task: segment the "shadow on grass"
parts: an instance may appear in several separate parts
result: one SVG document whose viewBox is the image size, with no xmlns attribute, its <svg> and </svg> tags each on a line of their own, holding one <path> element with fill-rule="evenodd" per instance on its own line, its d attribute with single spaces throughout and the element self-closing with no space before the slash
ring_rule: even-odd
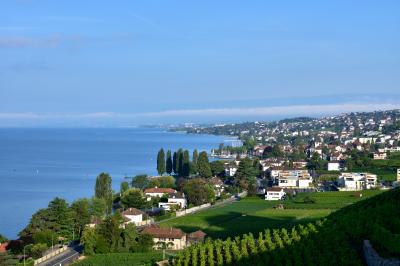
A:
<svg viewBox="0 0 400 266">
<path fill-rule="evenodd" d="M 251 232 L 251 233 L 256 234 L 263 231 L 267 228 L 274 229 L 312 222 L 317 220 L 319 218 L 310 218 L 306 217 L 298 220 L 296 216 L 276 215 L 273 217 L 266 217 L 250 215 L 237 212 L 231 212 L 215 217 L 205 217 L 206 222 L 212 226 L 205 228 L 201 226 L 191 225 L 185 225 L 183 224 L 174 226 L 188 233 L 193 232 L 200 229 L 206 233 L 208 237 L 215 239 L 225 239 L 229 237 L 233 237 Z"/>
</svg>

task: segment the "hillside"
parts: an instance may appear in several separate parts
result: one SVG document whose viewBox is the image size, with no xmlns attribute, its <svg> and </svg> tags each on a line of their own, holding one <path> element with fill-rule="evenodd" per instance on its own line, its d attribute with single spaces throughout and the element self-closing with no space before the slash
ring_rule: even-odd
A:
<svg viewBox="0 0 400 266">
<path fill-rule="evenodd" d="M 362 253 L 363 240 L 369 239 L 372 245 L 378 252 L 380 256 L 390 258 L 400 258 L 400 189 L 394 189 L 351 205 L 333 213 L 323 220 L 305 226 L 301 225 L 286 229 L 267 229 L 256 237 L 249 233 L 233 239 L 228 238 L 226 241 L 216 240 L 192 246 L 181 252 L 175 261 L 174 265 L 361 265 L 365 264 Z"/>
</svg>

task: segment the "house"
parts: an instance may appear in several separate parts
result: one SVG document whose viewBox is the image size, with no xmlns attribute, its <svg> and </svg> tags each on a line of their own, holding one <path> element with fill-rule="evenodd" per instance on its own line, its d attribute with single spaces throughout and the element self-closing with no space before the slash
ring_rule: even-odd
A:
<svg viewBox="0 0 400 266">
<path fill-rule="evenodd" d="M 206 233 L 200 230 L 193 232 L 187 235 L 187 245 L 198 243 L 204 242 L 205 236 L 206 238 Z"/>
<path fill-rule="evenodd" d="M 374 153 L 373 155 L 373 159 L 376 160 L 383 160 L 387 159 L 387 153 L 383 152 L 385 153 Z"/>
<path fill-rule="evenodd" d="M 160 188 L 156 187 L 154 188 L 149 188 L 144 190 L 144 193 L 146 197 L 147 195 L 147 200 L 150 201 L 152 197 L 160 197 L 160 198 L 165 194 L 174 193 L 178 192 L 177 191 L 171 188 Z"/>
<path fill-rule="evenodd" d="M 233 177 L 235 174 L 238 168 L 239 167 L 235 164 L 231 164 L 227 163 L 226 165 L 225 163 L 225 175 L 229 177 Z"/>
<path fill-rule="evenodd" d="M 0 253 L 3 253 L 7 251 L 8 243 L 10 242 L 2 242 L 4 243 L 0 243 Z"/>
<path fill-rule="evenodd" d="M 268 188 L 265 195 L 265 200 L 269 200 L 267 201 L 274 200 L 282 200 L 286 193 L 284 192 L 283 188 L 277 187 L 270 187 L 272 188 Z"/>
<path fill-rule="evenodd" d="M 159 249 L 161 244 L 164 243 L 167 247 L 167 249 L 178 250 L 185 248 L 187 244 L 186 241 L 186 235 L 181 229 L 175 228 L 160 228 L 159 226 L 155 225 L 150 225 L 152 226 L 145 227 L 141 232 L 141 234 L 148 234 L 152 236 L 153 238 L 153 242 L 155 243 L 154 247 L 155 249 Z"/>
<path fill-rule="evenodd" d="M 187 204 L 187 201 L 184 194 L 182 193 L 178 193 L 172 193 L 168 194 L 168 201 L 166 202 L 159 202 L 159 208 L 162 208 L 166 210 L 171 210 L 171 206 L 177 206 L 178 209 L 181 209 L 186 208 Z"/>
<path fill-rule="evenodd" d="M 294 161 L 293 164 L 293 168 L 305 168 L 307 165 L 307 161 Z"/>
<path fill-rule="evenodd" d="M 221 179 L 217 177 L 212 177 L 214 178 L 211 178 L 210 182 L 214 189 L 216 196 L 218 196 L 219 197 L 224 190 L 224 183 Z"/>
<path fill-rule="evenodd" d="M 397 170 L 397 181 L 400 182 L 400 168 L 398 169 Z"/>
<path fill-rule="evenodd" d="M 331 161 L 333 162 L 328 162 L 327 166 L 327 170 L 330 171 L 339 171 L 340 169 L 340 163 L 336 161 Z"/>
<path fill-rule="evenodd" d="M 142 225 L 143 221 L 143 214 L 145 213 L 135 208 L 129 208 L 125 210 L 124 210 L 121 214 L 124 220 L 124 224 L 126 225 L 127 224 L 133 223 L 138 226 Z"/>
<path fill-rule="evenodd" d="M 91 216 L 90 219 L 90 223 L 85 225 L 88 227 L 93 228 L 100 224 L 101 223 L 101 219 L 96 216 Z"/>
<path fill-rule="evenodd" d="M 373 188 L 377 186 L 377 175 L 368 173 L 342 173 L 338 178 L 339 190 L 350 191 L 369 189 Z"/>
<path fill-rule="evenodd" d="M 278 183 L 279 187 L 294 188 L 309 188 L 313 180 L 307 170 L 285 170 L 280 173 L 278 177 Z"/>
</svg>

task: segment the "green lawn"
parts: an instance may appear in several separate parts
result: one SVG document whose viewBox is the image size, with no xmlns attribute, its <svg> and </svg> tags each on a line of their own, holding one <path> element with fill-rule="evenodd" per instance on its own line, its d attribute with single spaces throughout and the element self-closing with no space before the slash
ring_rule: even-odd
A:
<svg viewBox="0 0 400 266">
<path fill-rule="evenodd" d="M 158 261 L 162 260 L 162 251 L 151 251 L 153 252 L 141 253 L 119 253 L 99 254 L 93 255 L 74 264 L 74 266 L 123 266 L 127 265 L 134 266 L 148 265 L 153 261 Z"/>
<path fill-rule="evenodd" d="M 284 202 L 285 207 L 291 209 L 338 209 L 349 205 L 356 202 L 376 195 L 383 191 L 377 190 L 366 190 L 361 192 L 347 192 L 341 191 L 330 192 L 308 193 L 300 193 L 295 197 L 293 199 L 289 199 Z M 313 199 L 316 203 L 304 203 L 304 199 L 307 197 Z M 360 193 L 363 195 L 360 199 Z"/>
<path fill-rule="evenodd" d="M 283 210 L 276 210 L 271 208 L 279 203 L 277 202 L 270 202 L 257 198 L 246 198 L 228 205 L 211 208 L 194 214 L 176 218 L 160 223 L 161 227 L 175 227 L 180 228 L 186 232 L 191 232 L 200 229 L 207 233 L 211 238 L 226 238 L 250 232 L 255 233 L 262 231 L 267 228 L 277 228 L 290 226 L 299 223 L 313 221 L 330 214 L 331 210 L 321 210 L 313 209 L 307 210 L 303 209 Z"/>
</svg>

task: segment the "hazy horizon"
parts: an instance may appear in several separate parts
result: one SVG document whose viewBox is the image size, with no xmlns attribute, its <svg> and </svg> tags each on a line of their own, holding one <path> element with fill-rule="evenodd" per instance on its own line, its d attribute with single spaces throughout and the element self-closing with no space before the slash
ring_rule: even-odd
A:
<svg viewBox="0 0 400 266">
<path fill-rule="evenodd" d="M 349 112 L 400 109 L 400 34 L 400 2 L 348 1 L 323 2 L 317 1 L 288 1 L 283 3 L 215 1 L 203 1 L 199 3 L 179 1 L 157 1 L 135 2 L 123 0 L 114 3 L 93 1 L 12 0 L 0 3 L 0 127 L 119 127 L 149 124 L 234 122 L 277 119 L 300 116 L 321 116 Z"/>
</svg>

